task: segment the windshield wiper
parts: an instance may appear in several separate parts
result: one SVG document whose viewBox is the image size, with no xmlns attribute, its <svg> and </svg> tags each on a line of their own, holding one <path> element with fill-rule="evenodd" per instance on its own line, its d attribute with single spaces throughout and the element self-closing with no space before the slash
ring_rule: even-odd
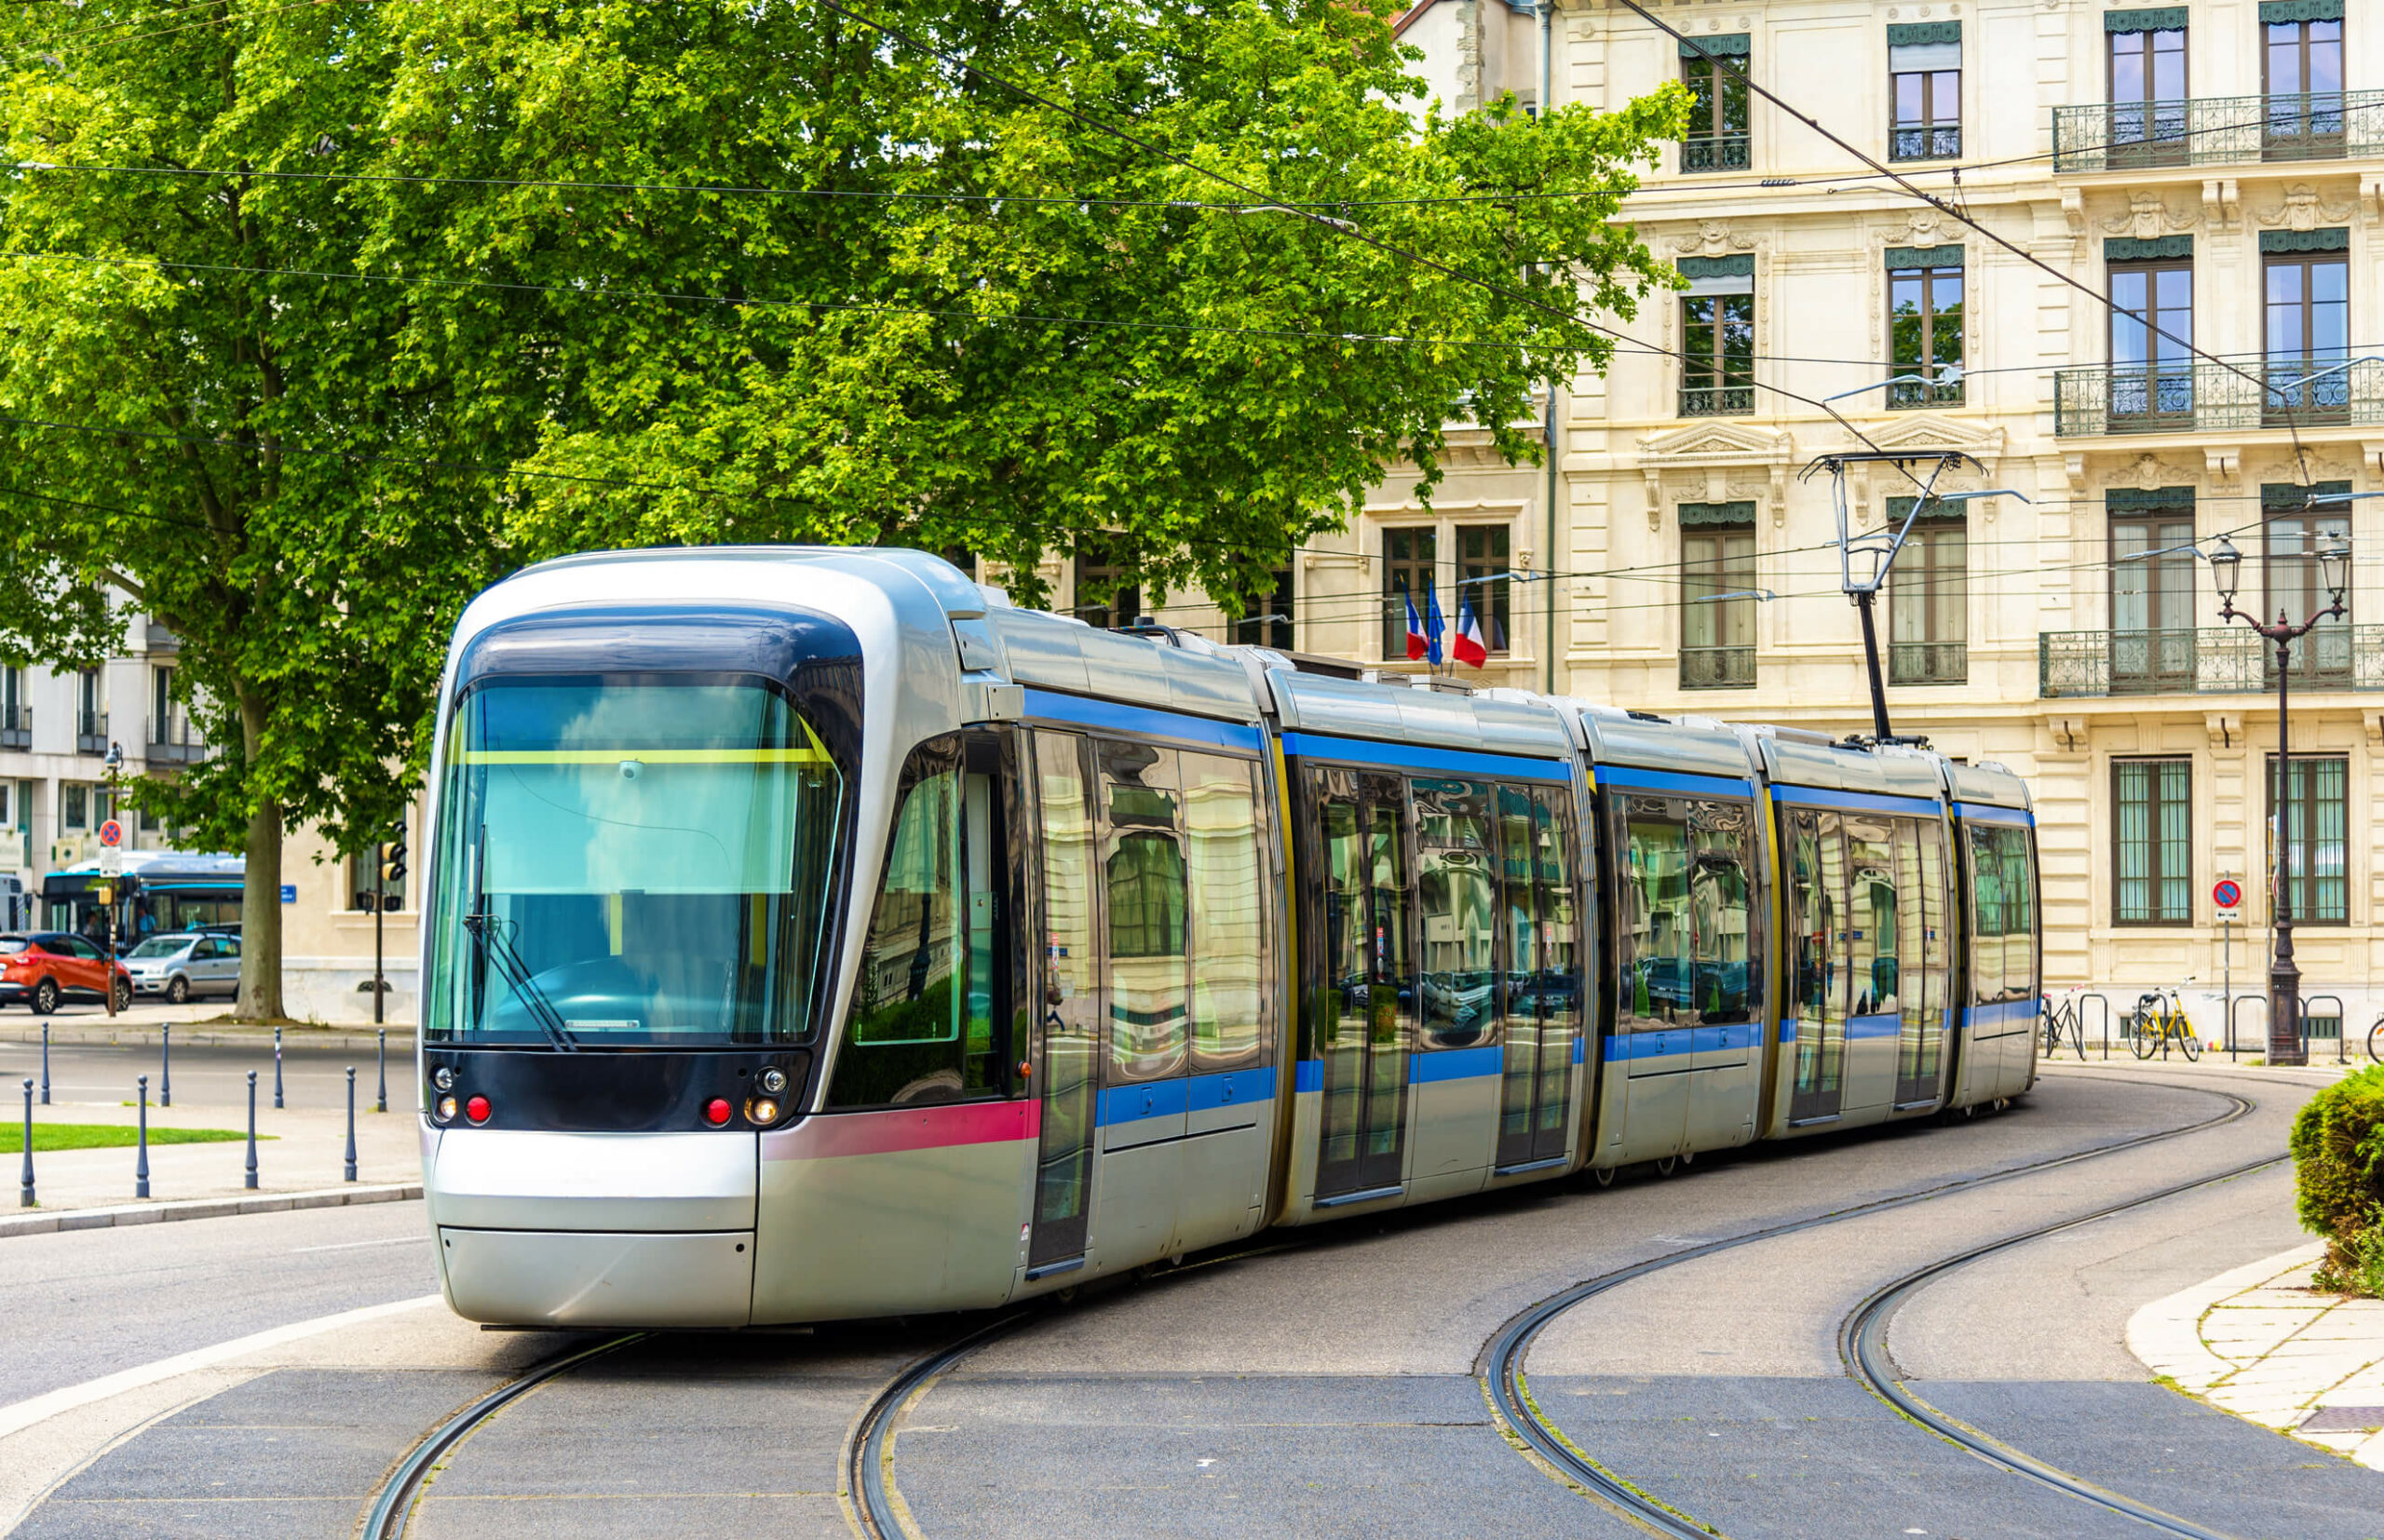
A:
<svg viewBox="0 0 2384 1540">
<path fill-rule="evenodd" d="M 527 966 L 503 930 L 501 921 L 484 911 L 464 915 L 463 925 L 474 939 L 484 959 L 494 965 L 529 1014 L 558 1051 L 577 1052 L 580 1047 L 541 988 L 535 983 Z"/>
</svg>

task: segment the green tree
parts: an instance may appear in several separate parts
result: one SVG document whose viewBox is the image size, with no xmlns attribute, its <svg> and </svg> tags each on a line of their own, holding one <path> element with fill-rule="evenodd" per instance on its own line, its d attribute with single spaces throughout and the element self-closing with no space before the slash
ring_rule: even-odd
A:
<svg viewBox="0 0 2384 1540">
<path fill-rule="evenodd" d="M 802 540 L 962 548 L 1008 565 L 1030 600 L 1040 558 L 1097 536 L 1139 582 L 1247 593 L 1302 540 L 1336 523 L 1402 459 L 1429 496 L 1447 421 L 1480 420 L 1510 458 L 1537 457 L 1522 421 L 1535 382 L 1605 364 L 1611 343 L 1580 316 L 1625 317 L 1665 273 L 1617 215 L 1635 165 L 1684 121 L 1677 87 L 1616 112 L 1427 114 L 1383 0 L 965 7 L 909 0 L 662 0 L 633 6 L 523 0 L 220 0 L 204 7 L 89 0 L 80 7 L 15 6 L 1 20 L 0 493 L 11 506 L 0 647 L 61 663 L 102 655 L 116 639 L 107 588 L 174 628 L 217 757 L 142 798 L 249 858 L 245 998 L 251 1013 L 278 1014 L 278 850 L 285 827 L 319 821 L 343 848 L 370 843 L 421 777 L 442 641 L 468 594 L 525 561 L 599 546 Z"/>
</svg>

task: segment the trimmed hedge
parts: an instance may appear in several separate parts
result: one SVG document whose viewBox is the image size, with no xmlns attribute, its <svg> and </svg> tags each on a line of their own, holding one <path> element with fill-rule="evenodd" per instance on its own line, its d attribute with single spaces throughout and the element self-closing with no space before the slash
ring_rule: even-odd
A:
<svg viewBox="0 0 2384 1540">
<path fill-rule="evenodd" d="M 2289 1143 L 2297 1167 L 2297 1214 L 2304 1227 L 2324 1238 L 2328 1252 L 2313 1281 L 2322 1290 L 2384 1297 L 2384 1066 L 2379 1064 L 2321 1090 L 2301 1108 L 2293 1124 Z"/>
</svg>

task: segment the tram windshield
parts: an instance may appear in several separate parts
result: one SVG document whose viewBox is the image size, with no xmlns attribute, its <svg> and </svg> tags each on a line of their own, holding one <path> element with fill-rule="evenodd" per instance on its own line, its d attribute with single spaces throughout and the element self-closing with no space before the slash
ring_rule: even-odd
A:
<svg viewBox="0 0 2384 1540">
<path fill-rule="evenodd" d="M 450 730 L 437 858 L 437 935 L 425 1031 L 429 1040 L 558 1048 L 783 1042 L 806 1037 L 826 941 L 846 786 L 821 740 L 785 696 L 757 682 L 632 682 L 530 678 L 484 682 L 459 703 Z"/>
</svg>

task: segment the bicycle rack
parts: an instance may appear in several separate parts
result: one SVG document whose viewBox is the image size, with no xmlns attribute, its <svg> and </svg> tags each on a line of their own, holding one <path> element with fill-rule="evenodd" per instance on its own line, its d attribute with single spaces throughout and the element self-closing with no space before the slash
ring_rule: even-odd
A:
<svg viewBox="0 0 2384 1540">
<path fill-rule="evenodd" d="M 2241 1007 L 2248 1003 L 2260 1006 L 2265 1019 L 2267 1001 L 2265 995 L 2255 994 L 2238 994 L 2229 1004 L 2228 1013 L 2228 1032 L 2230 1059 L 2234 1056 L 2238 1047 L 2237 1019 Z M 2265 1054 L 2265 1033 L 2262 1039 L 2262 1050 Z"/>
<path fill-rule="evenodd" d="M 2086 1058 L 2083 1027 L 2084 1006 L 2086 1002 L 2093 1001 L 2102 1006 L 2102 1058 L 2106 1060 L 2109 1057 L 2113 1013 L 2108 997 L 2098 992 L 2080 992 L 2074 997 L 2077 1008 L 2077 1044 L 2081 1061 Z"/>
<path fill-rule="evenodd" d="M 2308 1060 L 2310 1037 L 2309 1030 L 2310 1006 L 2321 1001 L 2332 1002 L 2335 1007 L 2333 1018 L 2337 1021 L 2337 1063 L 2347 1063 L 2347 1039 L 2350 1029 L 2346 1006 L 2340 997 L 2329 993 L 2303 997 L 2300 1017 L 2301 1037 L 2304 1062 Z"/>
</svg>

